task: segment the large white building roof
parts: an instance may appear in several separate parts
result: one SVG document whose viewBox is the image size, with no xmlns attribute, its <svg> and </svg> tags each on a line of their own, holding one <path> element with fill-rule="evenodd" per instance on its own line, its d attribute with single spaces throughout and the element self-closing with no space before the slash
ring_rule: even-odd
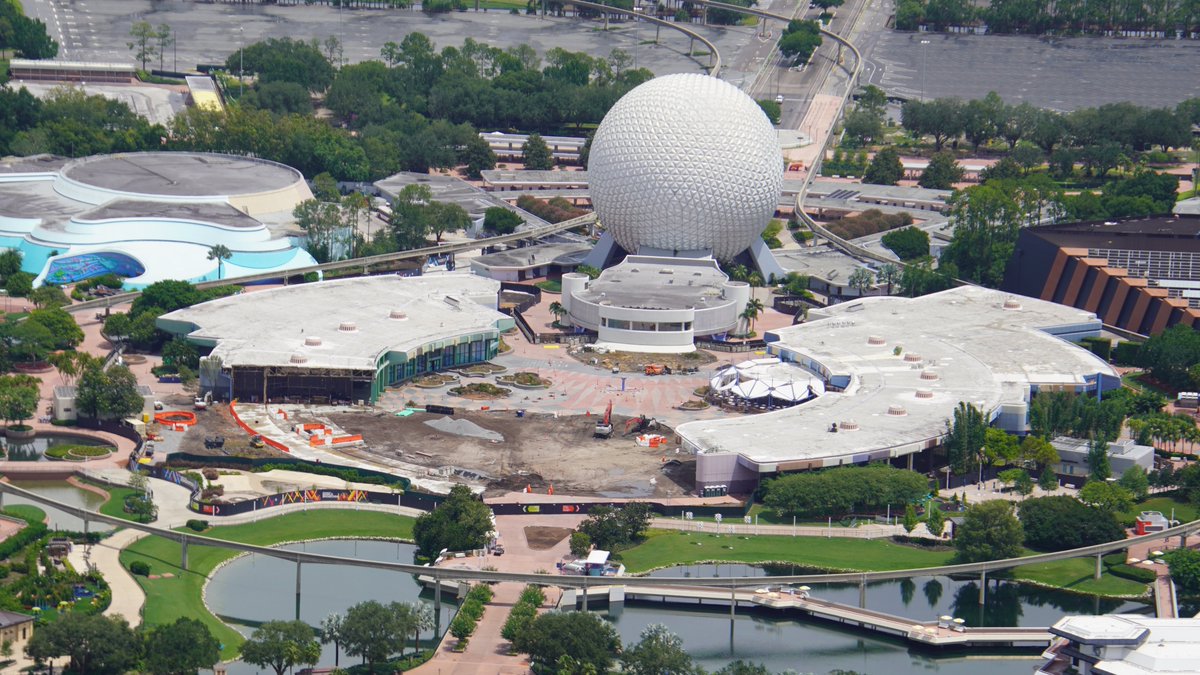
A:
<svg viewBox="0 0 1200 675">
<path fill-rule="evenodd" d="M 1090 667 L 1093 673 L 1105 675 L 1149 675 L 1170 673 L 1176 675 L 1200 675 L 1200 618 L 1153 618 L 1136 615 L 1104 615 L 1100 616 L 1073 616 L 1062 619 L 1051 628 L 1051 632 L 1079 644 L 1081 649 L 1100 658 Z"/>
<path fill-rule="evenodd" d="M 465 272 L 419 277 L 382 276 L 313 283 L 242 294 L 215 300 L 169 313 L 159 318 L 159 327 L 203 344 L 210 344 L 225 366 L 271 366 L 374 371 L 380 358 L 388 352 L 408 352 L 440 342 L 451 344 L 458 338 L 496 329 L 507 317 L 496 310 L 499 282 Z"/>
<path fill-rule="evenodd" d="M 1116 377 L 1111 367 L 1093 354 L 1063 340 L 1097 334 L 1102 326 L 1093 313 L 977 287 L 963 287 L 913 299 L 890 297 L 868 298 L 809 313 L 809 322 L 767 333 L 769 354 L 806 366 L 826 379 L 828 392 L 805 404 L 766 414 L 682 424 L 677 431 L 687 445 L 701 455 L 735 453 L 764 473 L 882 459 L 918 452 L 937 443 L 947 430 L 947 424 L 960 400 L 972 403 L 992 416 L 1023 428 L 1031 387 L 1081 389 L 1094 382 L 1098 374 Z"/>
</svg>

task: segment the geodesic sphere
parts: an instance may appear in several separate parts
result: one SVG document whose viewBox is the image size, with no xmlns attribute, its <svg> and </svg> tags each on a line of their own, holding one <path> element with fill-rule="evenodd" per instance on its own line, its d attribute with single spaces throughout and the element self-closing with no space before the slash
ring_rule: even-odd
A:
<svg viewBox="0 0 1200 675">
<path fill-rule="evenodd" d="M 641 246 L 682 252 L 709 249 L 717 259 L 730 259 L 748 247 L 766 227 L 778 204 L 782 186 L 783 164 L 777 132 L 755 101 L 727 82 L 703 74 L 676 74 L 655 78 L 631 90 L 610 109 L 594 135 L 589 158 L 589 188 L 594 207 L 601 223 L 624 250 L 635 254 Z"/>
</svg>

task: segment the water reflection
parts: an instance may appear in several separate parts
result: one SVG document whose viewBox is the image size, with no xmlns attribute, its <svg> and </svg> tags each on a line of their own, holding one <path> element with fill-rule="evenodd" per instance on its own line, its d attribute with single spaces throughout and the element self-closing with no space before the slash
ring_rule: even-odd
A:
<svg viewBox="0 0 1200 675">
<path fill-rule="evenodd" d="M 95 511 L 104 503 L 105 498 L 97 493 L 77 487 L 62 480 L 52 481 L 13 481 L 14 486 L 73 506 Z M 84 527 L 82 519 L 53 508 L 16 495 L 6 494 L 4 498 L 4 505 L 21 504 L 32 505 L 44 511 L 49 519 L 49 527 L 53 530 L 62 530 L 80 532 Z M 91 522 L 89 528 L 93 532 L 112 530 L 113 526 Z"/>
<path fill-rule="evenodd" d="M 80 435 L 60 434 L 41 434 L 29 439 L 16 439 L 0 437 L 0 446 L 7 454 L 7 458 L 12 461 L 45 461 L 44 453 L 47 448 L 62 445 L 86 445 L 90 446 L 107 445 L 102 439 Z"/>
<path fill-rule="evenodd" d="M 1027 651 L 971 656 L 969 661 L 964 653 L 929 653 L 910 649 L 902 641 L 833 627 L 823 623 L 804 623 L 782 618 L 769 610 L 740 610 L 734 622 L 730 621 L 727 609 L 712 606 L 685 609 L 658 603 L 628 602 L 619 612 L 609 611 L 610 617 L 625 643 L 636 641 L 641 631 L 651 623 L 662 623 L 681 636 L 685 648 L 699 664 L 711 672 L 736 659 L 765 664 L 773 673 L 791 669 L 801 673 L 828 673 L 840 670 L 869 675 L 915 675 L 929 673 L 949 675 L 1008 675 L 1021 672 L 1031 672 L 1038 659 Z"/>
<path fill-rule="evenodd" d="M 292 562 L 261 555 L 248 555 L 235 560 L 214 573 L 206 591 L 206 603 L 211 611 L 231 623 L 251 626 L 267 620 L 288 620 L 295 617 L 296 564 Z M 301 573 L 300 619 L 315 627 L 325 617 L 334 612 L 343 613 L 352 605 L 368 600 L 375 600 L 385 604 L 396 601 L 433 603 L 433 594 L 425 591 L 410 574 L 376 569 L 313 564 L 303 564 Z M 415 547 L 409 544 L 368 540 L 333 540 L 284 545 L 283 549 L 380 561 L 412 563 Z M 422 646 L 430 646 L 444 632 L 456 608 L 449 596 L 443 596 L 438 630 L 421 634 Z M 229 669 L 230 675 L 242 675 L 261 671 L 241 663 Z M 332 664 L 334 660 L 333 646 L 329 644 L 323 653 L 321 664 Z"/>
</svg>

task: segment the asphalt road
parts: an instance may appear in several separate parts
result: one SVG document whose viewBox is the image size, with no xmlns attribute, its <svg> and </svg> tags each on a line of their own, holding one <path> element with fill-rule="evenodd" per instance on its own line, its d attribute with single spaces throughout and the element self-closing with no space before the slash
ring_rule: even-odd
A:
<svg viewBox="0 0 1200 675">
<path fill-rule="evenodd" d="M 868 66 L 863 78 L 893 94 L 909 97 L 939 97 L 980 98 L 994 90 L 1007 101 L 1027 101 L 1037 106 L 1064 111 L 1128 100 L 1146 106 L 1172 106 L 1184 99 L 1200 96 L 1200 79 L 1196 73 L 1200 58 L 1200 41 L 1109 38 L 1076 38 L 1046 39 L 1022 36 L 985 36 L 922 34 L 879 31 L 868 43 Z"/>
</svg>

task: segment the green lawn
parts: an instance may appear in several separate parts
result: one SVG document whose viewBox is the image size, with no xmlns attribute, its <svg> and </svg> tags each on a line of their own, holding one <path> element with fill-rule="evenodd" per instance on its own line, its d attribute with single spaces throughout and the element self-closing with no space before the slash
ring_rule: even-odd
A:
<svg viewBox="0 0 1200 675">
<path fill-rule="evenodd" d="M 1200 517 L 1200 509 L 1195 505 L 1186 501 L 1179 501 L 1166 497 L 1154 497 L 1135 505 L 1131 512 L 1119 514 L 1119 517 L 1131 519 L 1144 511 L 1157 511 L 1170 518 L 1174 510 L 1174 517 L 1182 523 L 1189 522 Z"/>
<path fill-rule="evenodd" d="M 133 521 L 137 520 L 133 516 L 124 510 L 125 501 L 128 496 L 139 493 L 139 491 L 128 487 L 117 487 L 101 485 L 99 487 L 109 493 L 109 499 L 101 506 L 99 510 L 102 514 L 127 520 Z"/>
<path fill-rule="evenodd" d="M 30 505 L 16 504 L 7 506 L 3 509 L 3 513 L 10 516 L 23 519 L 29 522 L 44 522 L 46 518 L 46 513 L 40 508 Z"/>
<path fill-rule="evenodd" d="M 562 289 L 561 280 L 553 279 L 549 279 L 535 283 L 535 286 L 545 291 L 553 293 L 561 293 Z"/>
<path fill-rule="evenodd" d="M 618 554 L 629 573 L 639 573 L 666 566 L 712 561 L 753 563 L 768 562 L 786 562 L 829 569 L 860 571 L 876 571 L 937 566 L 949 564 L 953 551 L 933 551 L 911 546 L 898 545 L 887 540 L 867 540 L 840 538 L 765 536 L 744 537 L 652 530 L 644 543 Z"/>
<path fill-rule="evenodd" d="M 1141 596 L 1146 590 L 1147 584 L 1115 576 L 1103 571 L 1100 580 L 1094 580 L 1095 558 L 1087 557 L 1017 567 L 1012 570 L 1013 578 L 1026 580 L 1079 592 L 1108 596 Z M 1112 565 L 1120 565 L 1125 558 L 1125 553 L 1117 553 L 1104 557 L 1105 569 Z"/>
<path fill-rule="evenodd" d="M 177 543 L 155 537 L 146 537 L 121 552 L 120 561 L 127 568 L 134 560 L 143 560 L 150 565 L 152 575 L 173 574 L 172 578 L 149 579 L 136 577 L 147 596 L 142 618 L 147 625 L 162 625 L 183 617 L 197 618 L 207 626 L 224 646 L 223 659 L 235 656 L 243 640 L 238 633 L 221 622 L 206 609 L 200 593 L 208 575 L 222 562 L 237 555 L 235 551 L 201 546 L 189 546 L 189 571 L 180 570 L 181 550 Z M 295 541 L 325 538 L 366 536 L 411 539 L 414 518 L 371 511 L 321 510 L 288 514 L 254 523 L 216 527 L 203 534 L 214 538 L 266 546 Z"/>
</svg>

